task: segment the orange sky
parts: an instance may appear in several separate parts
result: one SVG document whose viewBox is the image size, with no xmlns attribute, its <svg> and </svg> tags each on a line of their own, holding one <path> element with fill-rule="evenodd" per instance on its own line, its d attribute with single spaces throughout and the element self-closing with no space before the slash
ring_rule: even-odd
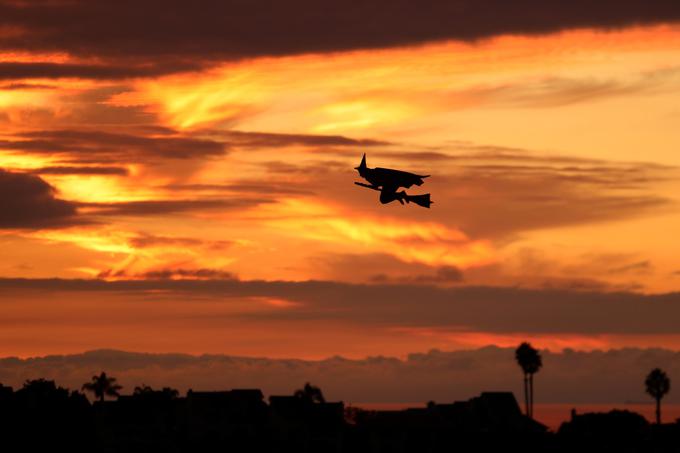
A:
<svg viewBox="0 0 680 453">
<path fill-rule="evenodd" d="M 652 319 L 644 329 L 634 329 L 627 314 L 611 313 L 612 323 L 580 323 L 512 328 L 512 307 L 507 307 L 508 326 L 488 328 L 483 322 L 427 319 L 357 320 L 340 301 L 323 312 L 306 311 L 314 302 L 312 287 L 299 299 L 279 291 L 274 282 L 320 282 L 331 286 L 450 289 L 462 287 L 521 288 L 539 298 L 544 291 L 564 291 L 582 303 L 583 293 L 671 297 L 680 286 L 677 240 L 680 149 L 680 25 L 662 24 L 608 30 L 581 28 L 544 34 L 501 34 L 473 42 L 444 39 L 376 49 L 344 49 L 218 60 L 187 71 L 119 76 L 114 70 L 100 74 L 108 60 L 63 49 L 4 49 L 0 62 L 27 72 L 0 80 L 0 185 L 6 212 L 0 218 L 3 325 L 0 355 L 37 355 L 109 347 L 140 351 L 220 352 L 246 355 L 317 357 L 333 355 L 402 354 L 434 347 L 454 349 L 489 344 L 512 345 L 527 337 L 548 348 L 600 348 L 637 345 L 680 347 L 679 333 Z M 398 168 L 433 175 L 420 190 L 432 192 L 433 209 L 378 203 L 377 194 L 352 185 L 362 152 L 368 155 L 368 165 Z M 227 296 L 217 292 L 194 298 L 161 283 L 168 280 L 257 281 L 265 288 Z M 89 287 L 72 293 L 59 286 L 73 279 L 116 281 L 161 281 L 157 287 L 121 291 Z"/>
</svg>

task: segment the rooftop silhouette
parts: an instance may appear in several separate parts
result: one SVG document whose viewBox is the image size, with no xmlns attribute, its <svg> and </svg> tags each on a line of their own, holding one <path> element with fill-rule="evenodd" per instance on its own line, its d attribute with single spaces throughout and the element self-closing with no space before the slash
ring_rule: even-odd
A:
<svg viewBox="0 0 680 453">
<path fill-rule="evenodd" d="M 42 379 L 26 381 L 22 388 L 15 391 L 10 387 L 0 385 L 0 419 L 6 451 L 32 451 L 60 449 L 67 451 L 157 451 L 180 452 L 226 451 L 277 452 L 494 451 L 560 452 L 565 451 L 661 451 L 680 435 L 680 424 L 650 424 L 640 415 L 626 411 L 592 414 L 575 414 L 555 432 L 523 413 L 511 392 L 485 392 L 468 400 L 445 403 L 430 402 L 423 406 L 393 411 L 377 411 L 348 406 L 339 401 L 327 401 L 320 388 L 309 383 L 288 395 L 271 395 L 267 400 L 260 389 L 234 389 L 226 391 L 188 391 L 183 397 L 176 390 L 167 387 L 157 390 L 142 384 L 131 394 L 117 396 L 100 389 L 111 388 L 120 391 L 113 378 L 103 373 L 94 377 L 92 383 L 107 383 L 94 393 L 95 400 L 92 404 L 83 393 L 62 388 L 53 381 Z"/>
</svg>

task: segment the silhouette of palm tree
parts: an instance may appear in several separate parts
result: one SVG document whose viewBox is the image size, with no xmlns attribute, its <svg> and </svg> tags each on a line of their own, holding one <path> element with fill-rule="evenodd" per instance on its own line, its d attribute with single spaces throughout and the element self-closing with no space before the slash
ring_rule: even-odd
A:
<svg viewBox="0 0 680 453">
<path fill-rule="evenodd" d="M 524 376 L 525 411 L 528 417 L 533 418 L 533 376 L 542 366 L 542 359 L 538 350 L 533 348 L 528 342 L 524 342 L 519 345 L 515 352 L 515 357 L 517 362 L 522 369 Z"/>
<path fill-rule="evenodd" d="M 325 399 L 322 392 L 320 388 L 312 385 L 308 381 L 302 389 L 298 389 L 294 394 L 295 397 L 301 398 L 305 400 L 310 402 L 325 403 Z"/>
<path fill-rule="evenodd" d="M 99 401 L 104 401 L 105 396 L 109 396 L 116 397 L 120 396 L 119 391 L 123 387 L 117 384 L 116 383 L 116 378 L 108 377 L 103 370 L 99 376 L 93 376 L 91 382 L 83 384 L 82 389 L 94 393 L 95 397 L 99 399 Z"/>
<path fill-rule="evenodd" d="M 661 399 L 670 391 L 670 380 L 665 372 L 658 368 L 654 368 L 648 375 L 645 381 L 646 392 L 656 400 L 656 423 L 661 424 Z"/>
</svg>

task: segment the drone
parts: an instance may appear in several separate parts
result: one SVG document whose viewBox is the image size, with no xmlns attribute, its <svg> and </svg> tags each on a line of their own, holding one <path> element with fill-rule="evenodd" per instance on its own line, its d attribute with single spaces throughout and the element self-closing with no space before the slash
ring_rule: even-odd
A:
<svg viewBox="0 0 680 453">
<path fill-rule="evenodd" d="M 355 182 L 356 185 L 378 191 L 380 192 L 380 203 L 386 204 L 396 200 L 403 204 L 412 202 L 422 207 L 429 208 L 432 203 L 429 193 L 420 195 L 409 195 L 404 190 L 398 191 L 402 187 L 407 189 L 414 185 L 420 186 L 424 183 L 423 179 L 431 175 L 419 175 L 412 173 L 399 170 L 378 167 L 374 168 L 368 168 L 366 164 L 366 155 L 364 152 L 360 165 L 354 168 L 359 172 L 360 176 L 370 183 Z"/>
</svg>

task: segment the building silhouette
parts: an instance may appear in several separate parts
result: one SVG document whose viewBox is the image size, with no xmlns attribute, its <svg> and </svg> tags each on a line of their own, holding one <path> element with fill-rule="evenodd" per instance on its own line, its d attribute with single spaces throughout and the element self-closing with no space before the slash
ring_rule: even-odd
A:
<svg viewBox="0 0 680 453">
<path fill-rule="evenodd" d="M 508 392 L 486 392 L 468 400 L 449 403 L 429 403 L 425 406 L 395 411 L 372 411 L 348 407 L 341 402 L 330 402 L 293 395 L 274 395 L 266 399 L 260 389 L 235 389 L 227 391 L 188 391 L 184 397 L 171 389 L 154 390 L 148 387 L 138 388 L 134 394 L 92 403 L 82 394 L 59 387 L 51 380 L 28 381 L 19 391 L 0 385 L 0 435 L 3 451 L 136 452 L 367 452 L 495 452 L 512 451 L 535 452 L 631 452 L 680 451 L 680 424 L 650 424 L 640 415 L 625 411 L 594 414 L 575 414 L 555 432 L 523 414 L 513 394 Z"/>
</svg>

